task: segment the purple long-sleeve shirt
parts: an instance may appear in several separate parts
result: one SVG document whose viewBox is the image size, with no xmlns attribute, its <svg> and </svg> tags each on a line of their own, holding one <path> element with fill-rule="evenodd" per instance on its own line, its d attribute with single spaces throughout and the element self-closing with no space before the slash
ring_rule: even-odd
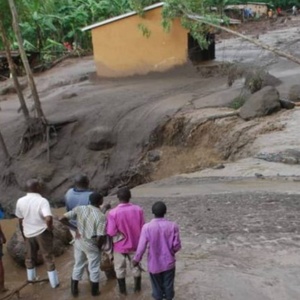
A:
<svg viewBox="0 0 300 300">
<path fill-rule="evenodd" d="M 107 217 L 107 234 L 113 237 L 116 237 L 117 241 L 114 242 L 114 251 L 120 253 L 126 253 L 135 252 L 137 248 L 141 230 L 145 222 L 144 219 L 144 213 L 142 209 L 137 205 L 130 203 L 122 203 L 110 211 Z"/>
<path fill-rule="evenodd" d="M 143 226 L 137 250 L 133 260 L 140 262 L 148 245 L 148 271 L 153 274 L 155 274 L 170 270 L 175 267 L 175 253 L 181 249 L 181 243 L 179 233 L 179 229 L 176 223 L 169 221 L 164 218 L 155 218 L 148 223 Z"/>
</svg>

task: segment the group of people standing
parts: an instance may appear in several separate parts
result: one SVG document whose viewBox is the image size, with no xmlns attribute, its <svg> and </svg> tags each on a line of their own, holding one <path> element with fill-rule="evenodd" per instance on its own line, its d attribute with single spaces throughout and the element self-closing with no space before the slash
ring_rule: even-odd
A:
<svg viewBox="0 0 300 300">
<path fill-rule="evenodd" d="M 127 295 L 126 274 L 129 268 L 134 278 L 134 292 L 142 291 L 142 272 L 141 261 L 144 254 L 148 248 L 148 268 L 152 289 L 152 295 L 154 299 L 159 300 L 165 299 L 170 300 L 174 298 L 175 260 L 175 254 L 182 248 L 177 224 L 164 218 L 167 208 L 164 202 L 158 201 L 152 206 L 153 220 L 145 224 L 144 212 L 141 207 L 130 202 L 132 192 L 126 187 L 121 188 L 116 192 L 119 203 L 115 208 L 110 209 L 110 204 L 103 205 L 103 197 L 100 193 L 89 190 L 89 178 L 85 175 L 79 175 L 75 177 L 74 187 L 68 190 L 65 196 L 66 212 L 58 221 L 69 227 L 73 237 L 74 257 L 74 264 L 71 279 L 71 293 L 75 298 L 79 293 L 79 284 L 87 268 L 91 285 L 91 295 L 96 296 L 100 294 L 99 286 L 101 255 L 111 244 L 113 253 L 112 260 L 120 293 Z M 27 181 L 27 195 L 19 199 L 16 206 L 16 215 L 19 220 L 20 228 L 25 241 L 26 249 L 26 258 L 25 262 L 28 281 L 34 281 L 36 277 L 35 261 L 39 250 L 47 266 L 49 281 L 53 288 L 59 287 L 59 281 L 53 258 L 53 218 L 48 200 L 42 197 L 41 185 L 37 179 Z"/>
</svg>

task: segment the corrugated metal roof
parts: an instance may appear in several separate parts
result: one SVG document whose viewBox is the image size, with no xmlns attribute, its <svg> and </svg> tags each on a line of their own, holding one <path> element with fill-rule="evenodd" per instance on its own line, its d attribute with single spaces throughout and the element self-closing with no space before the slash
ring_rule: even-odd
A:
<svg viewBox="0 0 300 300">
<path fill-rule="evenodd" d="M 108 19 L 104 21 L 93 24 L 83 28 L 80 30 L 85 31 L 90 30 L 107 24 L 123 19 L 137 14 L 137 12 L 133 11 L 119 16 Z M 160 2 L 144 8 L 144 11 L 148 11 L 156 8 L 161 7 L 164 5 L 164 2 Z"/>
<path fill-rule="evenodd" d="M 122 15 L 111 18 L 104 21 L 99 22 L 88 26 L 81 29 L 83 31 L 87 31 L 104 25 L 109 24 L 116 21 L 129 17 L 133 16 L 137 14 L 138 13 L 134 11 Z M 161 7 L 164 5 L 164 2 L 160 2 L 144 8 L 144 11 L 148 11 L 156 8 Z M 239 24 L 242 23 L 238 20 L 234 19 L 230 19 L 230 24 Z M 223 23 L 223 20 L 222 21 Z"/>
</svg>

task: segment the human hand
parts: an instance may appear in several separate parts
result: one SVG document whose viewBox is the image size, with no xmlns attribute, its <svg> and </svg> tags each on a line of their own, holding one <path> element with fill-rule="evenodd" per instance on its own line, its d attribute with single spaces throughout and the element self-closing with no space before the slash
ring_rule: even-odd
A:
<svg viewBox="0 0 300 300">
<path fill-rule="evenodd" d="M 139 264 L 140 263 L 134 260 L 132 260 L 132 263 L 133 267 L 137 267 Z"/>
</svg>

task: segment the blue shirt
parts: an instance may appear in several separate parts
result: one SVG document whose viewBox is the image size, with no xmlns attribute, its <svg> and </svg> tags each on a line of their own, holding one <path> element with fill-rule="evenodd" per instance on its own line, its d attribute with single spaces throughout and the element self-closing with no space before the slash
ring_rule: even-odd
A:
<svg viewBox="0 0 300 300">
<path fill-rule="evenodd" d="M 89 197 L 92 192 L 91 190 L 81 190 L 74 188 L 72 188 L 68 190 L 65 196 L 65 203 L 67 212 L 71 211 L 74 208 L 78 206 L 82 206 L 89 205 Z M 69 222 L 72 223 L 75 227 L 77 224 L 75 223 L 77 222 L 73 220 Z"/>
</svg>

